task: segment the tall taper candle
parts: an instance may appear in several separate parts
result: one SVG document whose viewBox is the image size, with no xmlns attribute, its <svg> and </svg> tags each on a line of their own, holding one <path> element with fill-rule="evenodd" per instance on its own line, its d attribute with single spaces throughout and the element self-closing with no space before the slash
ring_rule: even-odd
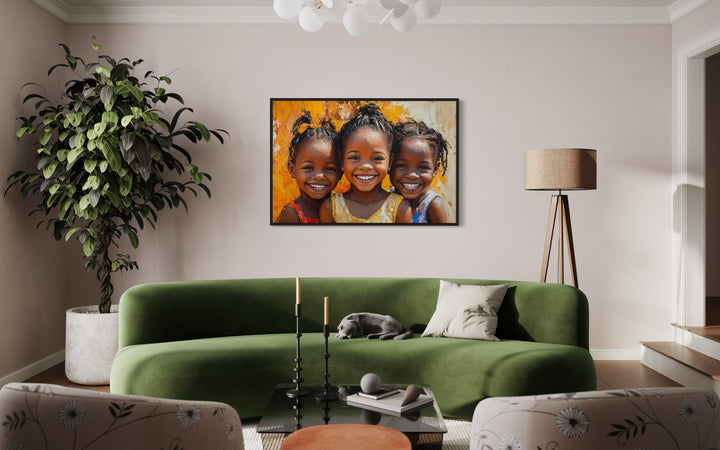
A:
<svg viewBox="0 0 720 450">
<path fill-rule="evenodd" d="M 328 297 L 324 297 L 324 325 L 329 325 L 329 314 L 328 301 Z"/>
<path fill-rule="evenodd" d="M 296 304 L 300 304 L 300 278 L 298 277 L 296 277 Z"/>
</svg>

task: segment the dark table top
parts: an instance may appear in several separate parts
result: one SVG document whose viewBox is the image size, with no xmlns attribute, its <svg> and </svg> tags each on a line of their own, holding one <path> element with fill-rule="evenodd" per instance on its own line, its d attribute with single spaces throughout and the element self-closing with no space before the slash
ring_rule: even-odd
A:
<svg viewBox="0 0 720 450">
<path fill-rule="evenodd" d="M 405 433 L 446 433 L 447 429 L 436 401 L 432 404 L 402 416 L 389 413 L 382 413 L 348 405 L 345 400 L 346 396 L 360 391 L 359 386 L 349 386 L 331 387 L 329 391 L 338 393 L 340 398 L 334 401 L 326 402 L 315 400 L 312 395 L 322 392 L 322 385 L 302 385 L 302 387 L 311 391 L 310 395 L 297 398 L 290 398 L 284 393 L 295 385 L 290 384 L 282 384 L 277 386 L 259 423 L 257 429 L 257 433 L 290 433 L 299 429 L 315 425 L 332 424 L 372 424 L 381 425 L 393 428 Z M 421 387 L 425 394 L 432 395 L 431 390 L 427 387 Z"/>
</svg>

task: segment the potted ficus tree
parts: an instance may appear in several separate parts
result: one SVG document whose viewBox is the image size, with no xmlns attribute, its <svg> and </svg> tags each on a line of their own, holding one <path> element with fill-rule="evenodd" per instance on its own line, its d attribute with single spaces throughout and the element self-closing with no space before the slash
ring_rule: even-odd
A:
<svg viewBox="0 0 720 450">
<path fill-rule="evenodd" d="M 187 205 L 183 195 L 190 193 L 197 195 L 197 187 L 210 196 L 210 191 L 204 182 L 211 177 L 194 166 L 189 153 L 180 143 L 209 141 L 214 137 L 222 143 L 224 130 L 211 130 L 198 121 L 179 121 L 183 113 L 193 113 L 191 108 L 170 105 L 184 102 L 181 96 L 165 90 L 172 80 L 166 76 L 157 76 L 150 70 L 139 76 L 133 73 L 142 60 L 116 59 L 99 53 L 97 37 L 93 36 L 93 48 L 98 55 L 96 61 L 86 63 L 62 43 L 66 60 L 49 68 L 48 76 L 58 69 L 69 71 L 70 77 L 57 105 L 38 92 L 29 93 L 23 101 L 34 103 L 35 115 L 18 118 L 22 123 L 17 132 L 17 137 L 32 136 L 36 145 L 36 169 L 18 171 L 9 176 L 7 190 L 17 186 L 24 197 L 37 201 L 33 212 L 43 214 L 40 224 L 58 240 L 76 239 L 82 244 L 86 269 L 95 271 L 100 289 L 98 306 L 68 309 L 66 336 L 66 375 L 74 382 L 85 384 L 107 384 L 111 360 L 117 350 L 117 314 L 107 314 L 117 310 L 111 303 L 113 288 L 111 277 L 114 272 L 137 269 L 139 265 L 128 253 L 118 252 L 119 242 L 125 237 L 134 248 L 138 247 L 138 230 L 148 224 L 155 228 L 159 210 Z M 36 83 L 27 83 L 23 88 L 31 87 L 40 88 Z M 103 338 L 110 341 L 102 348 Z"/>
</svg>

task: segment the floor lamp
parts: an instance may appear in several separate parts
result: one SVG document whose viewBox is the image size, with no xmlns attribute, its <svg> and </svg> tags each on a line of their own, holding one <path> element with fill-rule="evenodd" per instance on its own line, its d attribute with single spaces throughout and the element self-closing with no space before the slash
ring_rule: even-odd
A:
<svg viewBox="0 0 720 450">
<path fill-rule="evenodd" d="M 547 190 L 558 191 L 558 195 L 552 195 L 548 220 L 541 274 L 541 281 L 546 282 L 550 255 L 556 220 L 558 223 L 558 283 L 564 283 L 564 249 L 563 240 L 566 241 L 573 286 L 578 287 L 578 280 L 568 199 L 567 195 L 562 193 L 563 190 L 596 190 L 596 150 L 562 148 L 564 149 L 545 149 L 528 151 L 525 155 L 525 190 Z"/>
</svg>

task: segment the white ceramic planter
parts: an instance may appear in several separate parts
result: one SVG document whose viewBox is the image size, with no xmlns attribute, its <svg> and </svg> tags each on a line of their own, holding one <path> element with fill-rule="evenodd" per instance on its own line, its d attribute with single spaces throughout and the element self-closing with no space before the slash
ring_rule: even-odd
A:
<svg viewBox="0 0 720 450">
<path fill-rule="evenodd" d="M 66 311 L 66 336 L 65 359 L 65 372 L 68 379 L 75 383 L 86 385 L 109 385 L 111 364 L 118 349 L 118 312 L 117 305 L 112 305 L 111 312 L 106 314 L 99 314 L 97 305 L 72 308 Z"/>
</svg>

